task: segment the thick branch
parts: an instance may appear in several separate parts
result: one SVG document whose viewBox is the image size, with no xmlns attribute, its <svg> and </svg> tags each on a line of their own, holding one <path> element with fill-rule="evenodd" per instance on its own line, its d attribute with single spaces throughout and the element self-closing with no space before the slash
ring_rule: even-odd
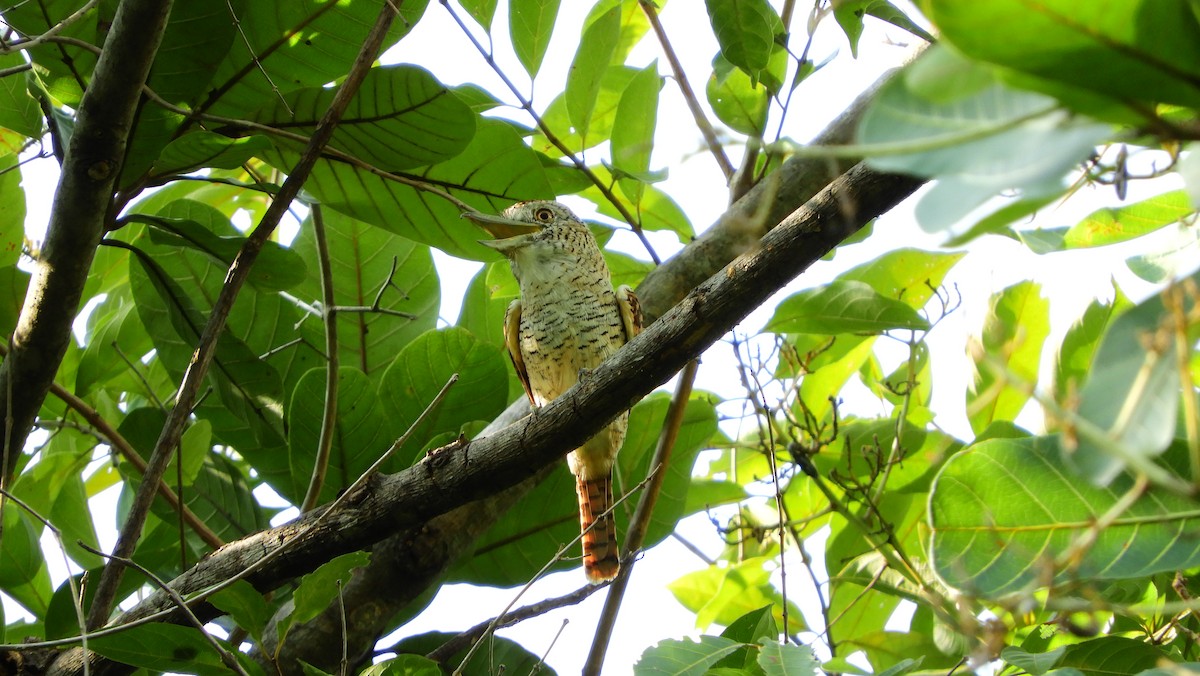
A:
<svg viewBox="0 0 1200 676">
<path fill-rule="evenodd" d="M 0 366 L 0 409 L 6 420 L 0 483 L 7 484 L 14 473 L 26 439 L 66 351 L 94 254 L 104 229 L 140 95 L 164 31 L 172 4 L 171 0 L 124 0 L 119 6 L 92 79 L 81 99 L 75 126 L 54 199 L 46 239 L 32 277 L 12 341 L 10 354 Z"/>
<path fill-rule="evenodd" d="M 876 173 L 860 165 L 853 168 L 769 233 L 755 249 L 744 254 L 709 279 L 585 379 L 551 404 L 490 436 L 444 447 L 401 473 L 374 478 L 340 510 L 313 527 L 324 510 L 317 509 L 288 524 L 243 538 L 218 550 L 171 583 L 182 594 L 194 593 L 236 574 L 252 562 L 286 545 L 288 550 L 249 579 L 259 590 L 269 590 L 335 556 L 371 546 L 384 534 L 420 528 L 425 523 L 467 503 L 493 494 L 527 479 L 580 444 L 620 412 L 673 375 L 683 365 L 721 337 L 746 314 L 866 222 L 892 208 L 920 185 L 919 179 Z M 171 607 L 165 594 L 156 593 L 119 619 L 124 623 Z"/>
</svg>

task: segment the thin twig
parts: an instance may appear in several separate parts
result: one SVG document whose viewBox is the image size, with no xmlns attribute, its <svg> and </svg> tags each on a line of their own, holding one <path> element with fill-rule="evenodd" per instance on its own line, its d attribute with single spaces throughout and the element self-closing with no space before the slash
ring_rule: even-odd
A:
<svg viewBox="0 0 1200 676">
<path fill-rule="evenodd" d="M 71 571 L 70 563 L 61 531 L 47 519 L 22 500 L 3 488 L 0 488 L 0 501 L 11 500 L 43 524 L 53 535 L 63 556 L 63 562 L 72 601 L 76 616 L 76 620 L 80 629 L 80 642 L 83 653 L 83 670 L 84 676 L 89 676 L 89 666 L 87 657 L 89 636 L 86 630 L 86 619 L 83 608 L 83 595 Z M 82 548 L 91 551 L 85 544 L 79 543 Z"/>
<path fill-rule="evenodd" d="M 177 399 L 151 456 L 143 484 L 139 488 L 114 550 L 114 555 L 128 558 L 140 537 L 153 495 L 153 488 L 161 477 L 173 448 L 178 444 L 184 427 L 215 351 L 217 340 L 223 331 L 234 302 L 255 260 L 310 174 L 323 148 L 329 141 L 337 124 L 369 70 L 396 15 L 393 7 L 385 2 L 345 80 L 338 89 L 329 107 L 318 124 L 310 141 L 257 227 L 246 239 L 230 267 L 228 277 L 213 305 L 210 317 L 187 369 Z M 89 617 L 89 627 L 95 628 L 104 624 L 114 603 L 123 567 L 107 565 L 101 575 Z"/>
<path fill-rule="evenodd" d="M 692 360 L 682 370 L 652 459 L 649 466 L 648 483 L 638 502 L 626 536 L 625 555 L 619 572 L 612 584 L 600 617 L 588 658 L 583 669 L 584 674 L 600 674 L 606 652 L 620 607 L 635 563 L 637 553 L 642 547 L 651 517 L 665 477 L 672 450 L 683 422 L 698 368 L 698 360 Z"/>
<path fill-rule="evenodd" d="M 659 19 L 657 6 L 649 0 L 639 0 L 639 5 L 650 24 L 662 47 L 674 77 L 697 126 L 705 140 L 707 146 L 728 182 L 734 177 L 735 169 L 725 152 L 715 131 L 706 116 L 687 78 L 686 73 L 671 44 Z"/>
<path fill-rule="evenodd" d="M 485 635 L 495 630 L 512 626 L 526 620 L 560 608 L 578 604 L 603 587 L 589 584 L 570 593 L 530 604 L 478 624 L 456 635 L 425 656 L 429 659 L 444 664 L 465 648 L 473 644 Z"/>
<path fill-rule="evenodd" d="M 356 482 L 313 519 L 307 527 L 310 531 L 321 526 L 327 518 L 336 513 L 340 507 L 356 495 L 357 489 L 373 475 L 387 455 L 400 446 L 438 406 L 458 377 L 455 373 L 442 389 L 388 452 L 362 474 Z M 302 537 L 293 537 L 283 541 L 278 547 L 221 582 L 195 593 L 185 603 L 189 608 L 249 577 L 286 552 L 293 544 L 301 541 Z M 87 636 L 94 638 L 115 635 L 141 625 L 163 621 L 176 612 L 176 608 L 170 607 L 128 622 L 88 632 Z M 15 644 L 0 644 L 0 652 L 7 650 L 22 650 L 68 646 L 81 642 L 82 635 L 53 640 Z"/>
<path fill-rule="evenodd" d="M 325 329 L 326 367 L 327 372 L 322 421 L 315 462 L 308 488 L 300 508 L 301 513 L 309 511 L 318 504 L 329 464 L 337 420 L 338 402 L 339 368 L 337 318 L 332 273 L 322 207 L 319 203 L 314 203 L 311 210 L 322 289 L 323 324 Z"/>
<path fill-rule="evenodd" d="M 131 559 L 110 555 L 89 546 L 79 541 L 78 545 L 89 552 L 135 569 L 151 581 L 161 590 L 168 595 L 175 604 L 176 608 L 183 612 L 190 622 L 219 655 L 223 664 L 234 672 L 243 676 L 249 676 L 233 654 L 223 647 L 218 640 L 204 629 L 204 624 L 194 613 L 183 598 L 163 580 L 151 571 Z"/>
<path fill-rule="evenodd" d="M 9 43 L 0 50 L 0 55 L 5 55 L 23 50 L 28 50 L 48 41 L 71 24 L 79 19 L 98 4 L 100 0 L 89 0 L 84 5 L 55 25 L 37 36 L 24 40 Z"/>
<path fill-rule="evenodd" d="M 126 439 L 96 410 L 87 403 L 56 382 L 52 382 L 49 391 L 74 410 L 96 430 L 99 435 L 141 474 L 145 475 L 147 466 L 145 461 Z M 224 541 L 184 504 L 166 482 L 160 480 L 157 487 L 158 493 L 174 511 L 179 512 L 189 527 L 209 546 L 214 549 L 223 546 Z M 8 352 L 6 345 L 0 344 L 0 356 L 6 356 Z"/>
</svg>

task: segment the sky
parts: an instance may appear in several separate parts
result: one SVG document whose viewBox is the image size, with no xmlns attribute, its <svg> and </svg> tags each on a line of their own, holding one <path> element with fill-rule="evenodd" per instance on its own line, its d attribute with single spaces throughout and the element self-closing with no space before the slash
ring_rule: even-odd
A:
<svg viewBox="0 0 1200 676">
<path fill-rule="evenodd" d="M 1049 344 L 1054 344 L 1093 296 L 1111 296 L 1110 272 L 1133 250 L 1129 247 L 1057 254 L 1052 266 L 1011 240 L 992 238 L 972 247 L 945 282 L 961 294 L 964 304 L 929 335 L 937 383 L 932 407 L 942 428 L 964 439 L 970 437 L 964 401 L 972 373 L 965 347 L 969 336 L 978 334 L 987 311 L 988 294 L 1026 278 L 1039 281 L 1050 300 L 1054 320 Z M 918 40 L 897 28 L 869 19 L 855 60 L 838 26 L 830 18 L 819 25 L 810 56 L 817 62 L 838 55 L 799 88 L 784 134 L 802 143 L 817 133 L 884 71 L 904 62 Z M 606 659 L 606 673 L 627 673 L 644 650 L 658 640 L 698 635 L 694 615 L 675 601 L 666 584 L 707 564 L 671 539 L 647 552 L 637 565 Z M 694 128 L 663 126 L 663 120 L 691 120 L 677 89 L 669 80 L 660 95 L 660 124 L 651 168 L 669 168 L 669 177 L 658 186 L 677 200 L 699 231 L 726 209 L 725 182 Z M 445 84 L 479 83 L 509 102 L 513 100 L 439 2 L 433 2 L 412 34 L 382 58 L 383 63 L 410 62 L 427 67 Z M 841 250 L 832 261 L 819 263 L 745 319 L 735 331 L 739 336 L 754 335 L 765 325 L 776 302 L 799 289 L 830 281 L 839 272 L 903 245 L 937 250 L 944 237 L 922 231 L 913 217 L 914 198 L 881 218 L 867 242 Z M 536 653 L 548 652 L 547 663 L 561 674 L 578 673 L 584 662 L 603 600 L 602 592 L 580 605 L 556 611 L 500 632 Z M 457 632 L 498 614 L 512 599 L 516 591 L 451 585 L 441 591 L 426 613 L 380 644 L 432 630 Z M 679 0 L 665 5 L 661 18 L 695 89 L 701 93 L 717 48 L 702 3 Z M 562 2 L 558 29 L 532 91 L 535 108 L 542 110 L 562 87 L 577 42 L 575 36 L 591 3 Z M 729 343 L 721 341 L 705 354 L 695 387 L 736 397 L 741 391 Z M 465 286 L 479 265 L 434 252 L 442 283 L 442 319 L 454 324 Z M 1078 199 L 1043 211 L 1036 222 L 1048 227 L 1070 225 L 1098 207 L 1117 203 L 1110 190 L 1085 188 Z M 46 199 L 30 199 L 27 229 L 31 238 L 41 239 L 55 179 L 52 160 L 23 167 L 26 184 L 44 187 Z M 503 2 L 493 27 L 497 62 L 528 96 L 530 83 L 509 48 Z M 679 533 L 711 557 L 723 547 L 707 517 L 699 514 L 680 523 Z M 553 574 L 535 584 L 518 605 L 570 592 L 584 583 L 581 572 Z M 788 597 L 798 601 L 813 623 L 812 591 L 801 575 L 789 575 Z M 632 65 L 645 66 L 662 54 L 651 34 L 632 52 Z M 885 412 L 871 397 L 850 395 L 847 406 L 863 416 Z M 611 247 L 645 258 L 639 242 L 626 229 L 615 236 Z M 900 343 L 879 342 L 886 372 L 906 354 Z M 647 233 L 664 259 L 681 247 L 671 234 Z M 1169 180 L 1152 185 L 1132 184 L 1129 201 L 1175 187 Z M 1136 298 L 1151 289 L 1130 274 L 1119 273 L 1122 288 Z M 1040 427 L 1040 413 L 1031 407 L 1020 421 L 1033 430 Z M 580 200 L 566 200 L 586 217 L 600 219 Z M 100 538 L 107 549 L 116 537 L 110 527 Z M 586 158 L 594 163 L 607 156 L 592 150 Z M 727 149 L 735 162 L 741 149 L 731 144 Z M 797 572 L 799 562 L 789 554 L 786 562 Z M 726 432 L 736 437 L 740 431 L 733 422 Z M 814 542 L 809 550 L 819 555 L 822 546 Z M 1150 247 L 1157 243 L 1152 239 L 1133 246 Z"/>
</svg>

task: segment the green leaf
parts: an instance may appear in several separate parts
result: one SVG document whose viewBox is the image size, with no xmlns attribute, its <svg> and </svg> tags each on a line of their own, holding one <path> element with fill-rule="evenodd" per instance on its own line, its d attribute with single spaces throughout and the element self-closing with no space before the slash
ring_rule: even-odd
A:
<svg viewBox="0 0 1200 676">
<path fill-rule="evenodd" d="M 24 224 L 26 217 L 26 196 L 21 187 L 22 173 L 17 167 L 18 157 L 14 154 L 0 157 L 0 269 L 16 266 L 19 259 L 24 239 Z"/>
<path fill-rule="evenodd" d="M 621 6 L 620 29 L 620 36 L 611 60 L 614 64 L 624 62 L 633 48 L 650 29 L 650 23 L 639 2 L 632 0 L 600 0 L 592 6 L 583 25 L 588 26 L 600 16 L 616 6 Z M 658 2 L 656 7 L 660 12 L 666 2 Z"/>
<path fill-rule="evenodd" d="M 28 515 L 15 505 L 5 510 L 3 515 L 4 537 L 0 544 L 0 586 L 6 590 L 32 582 L 44 565 L 38 541 L 38 533 L 40 529 L 36 528 Z"/>
<path fill-rule="evenodd" d="M 1029 280 L 1012 286 L 992 296 L 979 350 L 972 355 L 976 368 L 974 385 L 967 395 L 968 416 L 973 431 L 978 434 L 994 421 L 1015 419 L 1031 396 L 1025 384 L 1037 382 L 1042 348 L 1049 331 L 1049 301 L 1041 296 L 1041 286 Z M 1006 374 L 1011 374 L 1021 379 L 1019 383 L 1010 383 Z"/>
<path fill-rule="evenodd" d="M 1088 306 L 1081 317 L 1075 321 L 1064 336 L 1057 355 L 1055 380 L 1054 380 L 1056 400 L 1065 401 L 1076 394 L 1085 382 L 1091 370 L 1096 349 L 1109 324 L 1118 314 L 1126 309 L 1128 302 L 1118 291 L 1116 300 L 1108 304 L 1094 299 Z"/>
<path fill-rule="evenodd" d="M 765 127 L 769 110 L 770 94 L 764 84 L 753 79 L 742 70 L 735 67 L 719 54 L 713 59 L 713 72 L 706 83 L 706 97 L 715 114 L 720 121 L 736 131 L 757 138 L 762 138 L 766 131 Z"/>
<path fill-rule="evenodd" d="M 1092 213 L 1083 220 L 1070 228 L 1064 235 L 1064 246 L 1069 249 L 1094 247 L 1126 241 L 1149 233 L 1186 217 L 1195 211 L 1184 191 L 1177 190 L 1149 198 L 1140 202 L 1115 208 L 1103 208 Z"/>
<path fill-rule="evenodd" d="M 146 85 L 170 104 L 189 106 L 199 103 L 208 90 L 218 64 L 227 57 L 240 29 L 229 13 L 241 11 L 245 1 L 222 3 L 184 1 L 173 7 Z M 165 147 L 178 133 L 186 118 L 147 99 L 141 106 L 129 141 L 121 171 L 120 186 L 133 186 L 150 168 Z M 108 27 L 101 25 L 100 35 L 107 34 Z"/>
<path fill-rule="evenodd" d="M 684 507 L 684 514 L 692 514 L 707 510 L 709 508 L 738 502 L 749 497 L 746 488 L 736 482 L 704 479 L 694 479 L 688 491 L 687 501 Z"/>
<path fill-rule="evenodd" d="M 0 126 L 9 129 L 27 137 L 34 138 L 40 137 L 42 124 L 41 111 L 36 99 L 29 93 L 26 78 L 18 74 L 0 78 Z M 20 53 L 0 55 L 0 70 L 20 66 L 26 62 Z"/>
<path fill-rule="evenodd" d="M 261 642 L 263 631 L 272 617 L 273 610 L 260 593 L 244 580 L 238 580 L 231 586 L 224 589 L 209 597 L 208 601 L 224 613 L 228 614 L 237 625 L 248 632 L 255 640 Z"/>
<path fill-rule="evenodd" d="M 1078 396 L 1077 414 L 1100 429 L 1127 453 L 1145 457 L 1157 456 L 1165 450 L 1173 439 L 1179 404 L 1180 375 L 1174 334 L 1169 327 L 1170 316 L 1163 303 L 1163 295 L 1156 295 L 1123 313 L 1112 322 L 1097 348 L 1093 363 L 1103 367 L 1093 369 Z M 1078 446 L 1066 455 L 1068 463 L 1096 485 L 1107 485 L 1125 468 L 1124 462 L 1089 437 L 1081 436 L 1077 440 Z"/>
<path fill-rule="evenodd" d="M 709 15 L 710 22 L 721 49 L 721 53 L 727 61 L 741 69 L 752 78 L 757 79 L 759 71 L 766 69 L 770 61 L 776 35 L 784 32 L 781 20 L 766 0 L 706 0 L 705 4 Z"/>
<path fill-rule="evenodd" d="M 394 467 L 408 467 L 431 438 L 442 432 L 457 432 L 464 423 L 477 420 L 491 420 L 503 410 L 507 402 L 506 358 L 495 345 L 479 339 L 464 329 L 452 327 L 447 329 L 426 332 L 402 349 L 385 373 L 380 384 L 379 395 L 390 422 L 391 437 L 398 437 L 413 423 L 455 372 L 460 378 L 436 410 L 414 431 L 403 449 L 395 455 L 389 464 Z"/>
<path fill-rule="evenodd" d="M 586 26 L 567 77 L 565 98 L 569 119 L 580 137 L 586 140 L 588 128 L 602 84 L 602 79 L 610 64 L 620 36 L 622 6 L 615 5 Z"/>
<path fill-rule="evenodd" d="M 495 0 L 462 0 L 459 4 L 466 10 L 471 17 L 490 33 L 493 20 L 498 2 Z"/>
<path fill-rule="evenodd" d="M 890 2 L 886 0 L 850 0 L 833 5 L 834 16 L 850 43 L 852 55 L 858 57 L 857 48 L 863 29 L 863 20 L 866 15 L 874 16 L 903 29 L 931 43 L 936 39 L 916 24 Z"/>
<path fill-rule="evenodd" d="M 495 665 L 504 665 L 506 673 L 519 674 L 540 673 L 547 670 L 553 676 L 553 671 L 548 669 L 540 656 L 532 653 L 513 640 L 493 635 L 488 640 L 486 657 L 477 654 L 468 665 L 459 664 L 469 647 L 464 646 L 460 652 L 452 656 L 445 662 L 444 666 L 449 672 L 460 668 L 462 676 L 495 676 Z M 451 633 L 431 632 L 406 638 L 399 642 L 393 649 L 400 653 L 410 653 L 418 655 L 428 654 L 454 637 Z"/>
<path fill-rule="evenodd" d="M 917 208 L 918 221 L 929 231 L 946 229 L 987 199 L 1006 189 L 1019 189 L 1029 198 L 1062 191 L 1062 177 L 1093 152 L 1095 146 L 1111 134 L 1109 127 L 1065 115 L 1051 97 L 1006 87 L 988 68 L 966 60 L 947 49 L 935 46 L 883 87 L 866 112 L 859 129 L 859 142 L 877 147 L 877 154 L 867 158 L 870 165 L 878 169 L 940 179 L 922 199 Z"/>
<path fill-rule="evenodd" d="M 399 655 L 394 658 L 375 663 L 360 672 L 360 676 L 439 676 L 443 673 L 438 663 L 423 656 L 407 654 L 408 655 Z"/>
<path fill-rule="evenodd" d="M 583 138 L 572 122 L 568 111 L 565 93 L 559 95 L 552 100 L 542 115 L 542 122 L 565 147 L 577 152 L 593 147 L 610 139 L 616 114 L 622 95 L 633 78 L 640 70 L 613 63 L 604 71 L 589 121 L 587 139 Z M 531 142 L 533 148 L 551 158 L 563 158 L 563 152 L 538 130 L 534 133 Z M 585 179 L 585 185 L 591 185 L 591 181 Z"/>
<path fill-rule="evenodd" d="M 759 654 L 758 663 L 763 669 L 766 676 L 814 676 L 819 673 L 820 664 L 816 659 L 811 648 L 792 644 L 782 644 L 775 640 L 768 638 L 763 641 L 762 648 Z"/>
<path fill-rule="evenodd" d="M 483 232 L 462 218 L 459 208 L 436 195 L 340 162 L 320 160 L 304 188 L 329 208 L 401 236 L 438 248 L 452 255 L 475 260 L 495 260 L 495 252 L 477 243 Z M 411 172 L 410 177 L 437 186 L 482 211 L 496 213 L 518 200 L 554 198 L 539 158 L 510 126 L 500 121 L 479 119 L 475 135 L 466 150 L 449 160 Z M 290 170 L 299 157 L 300 147 L 288 145 L 264 157 L 267 162 L 284 171 Z"/>
<path fill-rule="evenodd" d="M 776 622 L 782 624 L 783 597 L 770 582 L 770 572 L 766 567 L 771 557 L 761 556 L 725 566 L 714 565 L 685 575 L 669 584 L 668 589 L 683 606 L 696 613 L 696 626 L 702 629 L 714 623 L 727 626 L 750 611 L 770 605 Z M 787 633 L 803 630 L 803 620 L 798 608 L 790 600 Z"/>
<path fill-rule="evenodd" d="M 334 558 L 319 567 L 315 571 L 301 577 L 294 593 L 294 610 L 291 616 L 293 623 L 303 623 L 312 620 L 321 612 L 338 596 L 341 586 L 348 583 L 355 569 L 366 566 L 370 559 L 370 553 L 361 551 L 348 553 Z"/>
<path fill-rule="evenodd" d="M 229 674 L 229 668 L 223 665 L 220 656 L 196 628 L 167 624 L 144 624 L 116 634 L 88 638 L 88 648 L 118 663 L 164 672 L 184 672 L 204 676 Z"/>
<path fill-rule="evenodd" d="M 657 70 L 657 61 L 635 74 L 622 94 L 616 112 L 612 129 L 611 144 L 612 167 L 630 176 L 646 174 L 650 171 L 650 160 L 657 118 L 659 92 L 662 82 Z M 617 182 L 622 192 L 635 206 L 640 203 L 645 183 L 634 178 L 623 178 Z"/>
<path fill-rule="evenodd" d="M 643 185 L 639 204 L 635 204 L 620 193 L 616 195 L 619 201 L 640 220 L 640 226 L 646 231 L 674 231 L 684 243 L 695 237 L 695 231 L 685 212 L 669 195 L 653 185 Z M 596 205 L 599 213 L 619 221 L 624 219 L 612 202 L 605 198 L 595 186 L 590 186 L 581 194 Z M 603 181 L 608 181 L 609 175 L 602 166 L 593 171 Z"/>
<path fill-rule="evenodd" d="M 930 0 L 925 6 L 926 13 L 939 30 L 940 36 L 969 56 L 1121 100 L 1176 103 L 1193 107 L 1200 106 L 1200 27 L 1186 2 L 1160 2 L 1156 0 L 1132 0 L 1111 5 L 1081 4 L 1068 0 L 1050 0 L 1033 4 L 1017 0 L 1001 0 L 985 3 L 960 3 L 953 0 Z M 1003 40 L 990 39 L 1000 33 L 1011 38 Z"/>
<path fill-rule="evenodd" d="M 216 68 L 208 98 L 202 107 L 211 113 L 244 118 L 268 102 L 277 101 L 281 95 L 297 89 L 322 86 L 342 79 L 357 56 L 368 29 L 376 20 L 379 8 L 368 3 L 330 3 L 325 0 L 298 0 L 286 3 L 248 2 L 234 4 L 233 18 L 225 4 L 217 3 L 214 7 L 224 9 L 225 21 L 230 24 L 237 20 L 238 38 L 232 41 L 226 56 Z M 384 52 L 412 29 L 424 14 L 428 0 L 405 0 L 379 52 Z"/>
<path fill-rule="evenodd" d="M 465 103 L 423 69 L 413 66 L 404 65 L 374 68 L 370 70 L 347 108 L 330 141 L 331 146 L 386 171 L 394 172 L 437 163 L 461 153 L 474 135 L 477 116 Z M 283 126 L 306 135 L 311 135 L 337 93 L 338 89 L 316 86 L 290 92 L 281 99 L 272 99 L 254 115 L 253 120 L 273 126 Z"/>
<path fill-rule="evenodd" d="M 1060 660 L 1067 646 L 1062 646 L 1046 652 L 1032 652 L 1013 646 L 1006 646 L 1001 650 L 1000 657 L 1009 664 L 1025 671 L 1034 676 L 1040 676 L 1056 666 Z"/>
<path fill-rule="evenodd" d="M 207 131 L 199 130 L 186 134 L 170 142 L 163 150 L 151 168 L 150 173 L 157 176 L 164 176 L 174 174 L 185 174 L 204 168 L 235 169 L 270 147 L 270 140 L 264 135 L 254 135 L 242 138 L 231 138 Z"/>
<path fill-rule="evenodd" d="M 838 280 L 830 284 L 796 293 L 779 303 L 772 318 L 766 325 L 766 330 L 778 333 L 816 333 L 832 335 L 842 333 L 878 333 L 894 329 L 928 330 L 930 323 L 907 304 L 881 295 L 863 282 Z"/>
<path fill-rule="evenodd" d="M 1027 592 L 1050 580 L 1055 585 L 1074 581 L 1129 579 L 1200 565 L 1200 544 L 1185 535 L 1199 527 L 1193 502 L 1163 490 L 1144 495 L 1106 524 L 1102 537 L 1092 542 L 1089 536 L 1097 520 L 1109 513 L 1131 488 L 1132 480 L 1125 474 L 1103 489 L 1077 481 L 1059 460 L 1057 443 L 1054 437 L 987 440 L 951 457 L 934 481 L 930 501 L 933 563 L 939 575 L 950 585 L 984 598 L 998 598 L 1015 592 Z"/>
<path fill-rule="evenodd" d="M 1177 663 L 1171 664 L 1171 659 L 1162 649 L 1145 642 L 1122 636 L 1106 636 L 1066 647 L 1062 658 L 1058 666 L 1062 669 L 1076 668 L 1089 675 L 1098 673 L 1113 674 L 1140 674 L 1166 663 L 1176 666 L 1182 666 Z"/>
<path fill-rule="evenodd" d="M 725 656 L 740 648 L 743 644 L 733 640 L 715 636 L 700 636 L 699 641 L 670 639 L 659 642 L 645 651 L 634 667 L 634 675 L 639 676 L 702 676 L 709 667 Z"/>
<path fill-rule="evenodd" d="M 510 33 L 514 49 L 518 58 L 529 75 L 534 78 L 539 70 L 550 40 L 559 8 L 560 0 L 509 0 L 509 15 Z"/>
<path fill-rule="evenodd" d="M 1167 238 L 1167 242 L 1152 252 L 1133 256 L 1126 260 L 1126 264 L 1130 271 L 1140 278 L 1153 284 L 1162 284 L 1174 279 L 1185 276 L 1194 269 L 1200 247 L 1200 232 L 1190 224 L 1181 223 L 1173 228 Z"/>
<path fill-rule="evenodd" d="M 134 213 L 127 217 L 129 221 L 145 223 L 153 227 L 148 230 L 152 243 L 170 247 L 185 247 L 203 254 L 216 263 L 226 267 L 230 267 L 246 241 L 244 237 L 228 236 L 224 238 L 213 233 L 217 223 L 228 228 L 229 223 L 219 212 L 206 204 L 189 200 L 178 200 L 161 212 L 172 216 L 148 216 Z M 308 275 L 304 263 L 296 253 L 276 242 L 265 242 L 249 275 L 247 281 L 264 291 L 278 291 L 293 288 Z"/>
<path fill-rule="evenodd" d="M 398 353 L 416 337 L 435 327 L 440 309 L 439 281 L 429 247 L 326 208 L 324 220 L 335 303 L 340 307 L 374 308 L 377 299 L 380 312 L 339 312 L 337 316 L 339 329 L 339 353 L 342 364 L 361 370 L 377 382 Z M 310 216 L 304 223 L 292 247 L 312 273 L 320 269 L 314 227 Z M 323 294 L 319 275 L 310 274 L 291 293 L 313 305 L 322 303 Z M 313 345 L 324 345 L 324 326 L 314 318 L 301 324 L 301 333 Z M 325 360 L 321 359 L 310 365 L 323 366 Z"/>
<path fill-rule="evenodd" d="M 390 447 L 393 438 L 377 396 L 375 385 L 365 374 L 353 367 L 341 367 L 338 372 L 338 391 L 336 417 L 330 456 L 319 504 L 329 502 L 346 489 L 376 460 Z M 313 471 L 324 416 L 326 369 L 312 369 L 301 378 L 294 389 L 288 409 L 290 464 L 294 490 L 287 495 L 295 502 L 301 502 Z"/>
<path fill-rule="evenodd" d="M 839 280 L 866 283 L 879 294 L 887 298 L 902 301 L 916 310 L 923 308 L 941 285 L 946 275 L 964 256 L 965 252 L 934 252 L 908 248 L 902 248 L 890 251 L 873 260 L 850 269 L 838 276 Z"/>
</svg>

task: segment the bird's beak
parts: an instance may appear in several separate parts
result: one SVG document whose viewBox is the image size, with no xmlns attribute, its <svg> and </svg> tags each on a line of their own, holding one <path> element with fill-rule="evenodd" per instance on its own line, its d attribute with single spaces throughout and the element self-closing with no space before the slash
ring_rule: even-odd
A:
<svg viewBox="0 0 1200 676">
<path fill-rule="evenodd" d="M 498 244 L 500 240 L 505 240 L 525 235 L 530 235 L 541 231 L 541 226 L 500 216 L 485 214 L 477 212 L 468 212 L 463 214 L 463 217 L 473 221 L 494 237 L 498 241 L 492 242 L 484 241 L 480 242 L 489 246 Z"/>
</svg>

